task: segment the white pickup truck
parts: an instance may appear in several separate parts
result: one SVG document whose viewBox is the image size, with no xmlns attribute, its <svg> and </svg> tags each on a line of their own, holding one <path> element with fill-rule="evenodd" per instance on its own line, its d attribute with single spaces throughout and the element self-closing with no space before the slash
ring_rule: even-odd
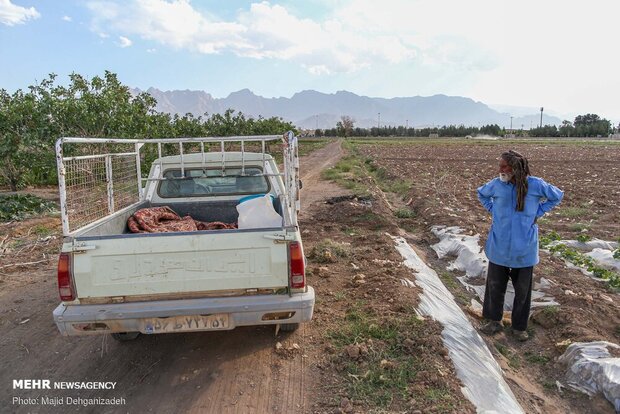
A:
<svg viewBox="0 0 620 414">
<path fill-rule="evenodd" d="M 83 138 L 60 138 L 56 145 L 64 240 L 58 266 L 58 281 L 61 303 L 52 314 L 62 335 L 112 334 L 117 340 L 131 340 L 142 334 L 216 330 L 229 330 L 239 326 L 256 325 L 278 325 L 276 329 L 295 330 L 300 324 L 311 320 L 315 301 L 314 290 L 306 284 L 303 248 L 298 225 L 299 193 L 297 139 L 291 132 L 281 136 L 262 136 L 134 140 Z M 201 222 L 241 223 L 234 229 L 148 233 L 131 233 L 127 220 L 140 209 L 167 206 L 181 217 L 188 215 Z M 243 228 L 237 207 L 241 202 L 254 197 L 269 199 L 272 219 L 266 227 L 255 223 L 249 228 Z M 276 161 L 264 149 L 265 147 L 282 144 L 284 155 L 284 172 L 280 174 Z M 158 158 L 151 164 L 149 176 L 144 178 L 141 169 L 148 154 Z M 262 217 L 254 211 L 250 221 Z M 257 148 L 253 153 L 245 150 L 250 146 Z"/>
</svg>

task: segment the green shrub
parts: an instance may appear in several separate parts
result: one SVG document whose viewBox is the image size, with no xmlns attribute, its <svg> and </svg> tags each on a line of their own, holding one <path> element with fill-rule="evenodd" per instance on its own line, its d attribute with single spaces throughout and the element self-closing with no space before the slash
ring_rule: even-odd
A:
<svg viewBox="0 0 620 414">
<path fill-rule="evenodd" d="M 408 218 L 412 218 L 416 215 L 414 211 L 410 209 L 406 208 L 401 208 L 394 212 L 394 215 L 399 218 L 403 219 Z"/>
<path fill-rule="evenodd" d="M 615 289 L 620 288 L 620 275 L 610 270 L 598 266 L 592 258 L 578 251 L 563 244 L 558 244 L 549 248 L 550 253 L 557 255 L 575 265 L 586 269 L 593 274 L 594 277 L 609 281 L 608 282 L 610 287 Z M 617 250 L 614 254 L 614 258 L 618 252 Z"/>
<path fill-rule="evenodd" d="M 56 203 L 28 194 L 14 194 L 7 196 L 0 196 L 0 221 L 22 220 L 30 216 L 55 211 L 57 208 Z"/>
<path fill-rule="evenodd" d="M 585 217 L 589 215 L 591 215 L 591 210 L 589 208 L 577 207 L 565 207 L 558 210 L 558 214 L 563 217 L 574 218 Z"/>
<path fill-rule="evenodd" d="M 539 242 L 539 244 L 541 248 L 545 248 L 552 242 L 561 240 L 561 238 L 559 234 L 555 231 L 552 231 L 540 237 Z"/>
<path fill-rule="evenodd" d="M 576 240 L 582 243 L 585 243 L 591 240 L 591 238 L 589 235 L 583 234 L 581 234 L 577 236 Z"/>
<path fill-rule="evenodd" d="M 327 239 L 325 239 L 315 245 L 310 254 L 309 257 L 318 263 L 332 263 L 336 262 L 338 258 L 344 258 L 350 256 L 350 246 Z"/>
</svg>

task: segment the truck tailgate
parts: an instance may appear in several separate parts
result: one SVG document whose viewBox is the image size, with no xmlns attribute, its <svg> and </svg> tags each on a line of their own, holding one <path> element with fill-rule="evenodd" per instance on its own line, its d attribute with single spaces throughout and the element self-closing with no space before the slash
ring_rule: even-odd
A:
<svg viewBox="0 0 620 414">
<path fill-rule="evenodd" d="M 74 254 L 73 263 L 75 288 L 79 299 L 152 295 L 162 295 L 216 291 L 279 288 L 288 287 L 288 249 L 286 243 L 275 243 L 274 238 L 285 235 L 285 230 L 259 230 L 180 233 L 167 233 L 76 239 L 76 250 L 83 250 Z"/>
</svg>

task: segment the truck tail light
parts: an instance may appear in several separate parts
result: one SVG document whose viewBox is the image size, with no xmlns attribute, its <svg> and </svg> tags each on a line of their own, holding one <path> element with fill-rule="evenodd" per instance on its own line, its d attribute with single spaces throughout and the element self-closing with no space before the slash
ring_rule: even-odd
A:
<svg viewBox="0 0 620 414">
<path fill-rule="evenodd" d="M 289 244 L 290 275 L 291 281 L 290 279 L 291 288 L 296 289 L 300 289 L 305 287 L 305 263 L 302 246 L 299 242 L 293 242 Z"/>
<path fill-rule="evenodd" d="M 60 297 L 61 301 L 73 301 L 75 298 L 75 291 L 73 286 L 73 282 L 71 260 L 71 254 L 67 253 L 61 253 L 59 258 L 58 265 L 58 285 Z"/>
</svg>

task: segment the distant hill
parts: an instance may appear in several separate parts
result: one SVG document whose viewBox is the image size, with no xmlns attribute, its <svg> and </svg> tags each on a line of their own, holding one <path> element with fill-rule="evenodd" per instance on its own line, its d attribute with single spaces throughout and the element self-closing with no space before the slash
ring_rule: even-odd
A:
<svg viewBox="0 0 620 414">
<path fill-rule="evenodd" d="M 489 124 L 497 124 L 506 128 L 510 127 L 510 114 L 498 111 L 481 102 L 477 102 L 467 97 L 439 95 L 390 98 L 374 98 L 343 91 L 330 94 L 307 90 L 295 94 L 290 98 L 264 98 L 247 89 L 234 92 L 225 98 L 213 98 L 208 92 L 184 90 L 162 91 L 150 87 L 147 92 L 157 100 L 157 111 L 183 115 L 189 112 L 197 116 L 206 114 L 223 113 L 228 107 L 254 117 L 262 116 L 267 118 L 277 116 L 294 123 L 297 127 L 307 129 L 322 128 L 334 128 L 341 116 L 349 116 L 356 120 L 355 126 L 366 127 L 392 125 L 407 125 L 417 127 L 449 125 L 458 125 L 475 126 Z M 540 121 L 540 115 L 536 112 L 513 117 L 513 129 L 529 129 L 530 125 L 537 126 Z M 556 117 L 544 115 L 543 124 L 561 125 L 562 120 Z M 134 88 L 133 93 L 141 92 Z"/>
</svg>

